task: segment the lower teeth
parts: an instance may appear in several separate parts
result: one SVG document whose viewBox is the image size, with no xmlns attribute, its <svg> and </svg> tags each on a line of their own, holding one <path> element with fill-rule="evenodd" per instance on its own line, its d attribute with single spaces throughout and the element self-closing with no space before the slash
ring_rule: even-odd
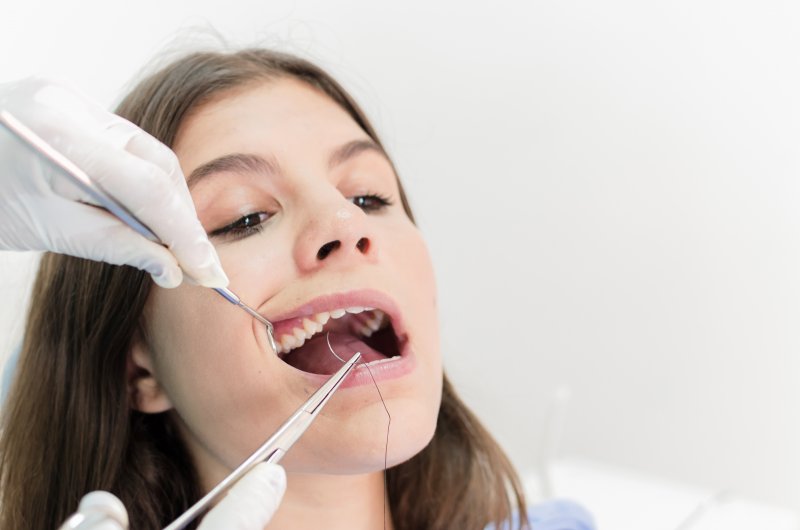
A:
<svg viewBox="0 0 800 530">
<path fill-rule="evenodd" d="M 362 364 L 357 364 L 356 368 L 360 368 L 366 366 L 374 366 L 380 364 L 385 363 L 399 359 L 400 359 L 400 355 L 397 355 L 392 357 L 384 359 L 375 360 L 368 363 Z"/>
</svg>

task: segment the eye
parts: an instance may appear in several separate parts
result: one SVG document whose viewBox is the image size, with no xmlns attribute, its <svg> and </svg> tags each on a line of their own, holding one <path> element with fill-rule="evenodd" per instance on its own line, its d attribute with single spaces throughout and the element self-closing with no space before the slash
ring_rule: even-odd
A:
<svg viewBox="0 0 800 530">
<path fill-rule="evenodd" d="M 392 204 L 389 198 L 376 194 L 367 194 L 353 197 L 350 199 L 354 204 L 366 212 L 377 211 L 382 209 Z"/>
<path fill-rule="evenodd" d="M 258 212 L 245 215 L 229 225 L 224 226 L 209 233 L 209 236 L 220 236 L 236 240 L 241 239 L 262 231 L 264 227 L 263 224 L 270 218 L 270 214 L 263 212 Z"/>
</svg>

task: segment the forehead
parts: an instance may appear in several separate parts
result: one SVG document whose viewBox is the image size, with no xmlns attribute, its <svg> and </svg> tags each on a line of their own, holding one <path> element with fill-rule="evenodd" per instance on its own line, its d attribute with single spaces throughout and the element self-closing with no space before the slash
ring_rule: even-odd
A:
<svg viewBox="0 0 800 530">
<path fill-rule="evenodd" d="M 180 159 L 186 173 L 208 160 L 234 152 L 269 153 L 281 158 L 305 153 L 306 157 L 316 150 L 324 153 L 345 141 L 369 138 L 345 110 L 324 93 L 299 80 L 284 78 L 256 83 L 227 92 L 196 109 L 181 124 L 173 148 Z"/>
</svg>

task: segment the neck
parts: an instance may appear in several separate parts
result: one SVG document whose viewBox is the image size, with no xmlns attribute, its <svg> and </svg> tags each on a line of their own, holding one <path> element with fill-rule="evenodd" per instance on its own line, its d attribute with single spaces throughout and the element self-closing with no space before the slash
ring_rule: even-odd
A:
<svg viewBox="0 0 800 530">
<path fill-rule="evenodd" d="M 330 530 L 370 530 L 381 529 L 392 530 L 388 504 L 386 500 L 383 471 L 362 475 L 321 475 L 288 473 L 287 489 L 281 505 L 268 526 L 267 530 L 316 530 L 323 528 Z M 386 509 L 385 526 L 384 528 L 384 505 Z"/>
</svg>

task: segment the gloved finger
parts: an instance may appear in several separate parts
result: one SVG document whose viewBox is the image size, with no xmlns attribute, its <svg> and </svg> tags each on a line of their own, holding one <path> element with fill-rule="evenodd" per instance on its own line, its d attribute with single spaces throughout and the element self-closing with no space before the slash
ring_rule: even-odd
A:
<svg viewBox="0 0 800 530">
<path fill-rule="evenodd" d="M 198 219 L 185 184 L 182 180 L 175 186 L 176 177 L 168 175 L 159 166 L 123 150 L 108 148 L 100 138 L 84 138 L 74 144 L 69 157 L 91 177 L 93 181 L 124 206 L 153 232 L 168 247 L 187 274 L 199 284 L 210 287 L 226 287 L 228 281 L 215 250 Z M 67 198 L 92 202 L 90 198 L 63 179 L 55 178 L 53 186 L 53 191 Z M 134 149 L 140 149 L 141 145 L 135 144 Z"/>
<path fill-rule="evenodd" d="M 43 238 L 43 248 L 32 250 L 49 250 L 78 257 L 119 265 L 129 265 L 148 272 L 159 286 L 169 288 L 179 286 L 184 276 L 175 257 L 165 246 L 148 240 L 107 212 L 92 206 L 61 199 L 50 202 L 47 214 L 55 221 L 61 219 L 69 219 L 69 224 L 64 223 L 58 232 L 48 231 L 47 239 Z"/>
<path fill-rule="evenodd" d="M 65 149 L 73 144 L 73 133 L 79 132 L 83 134 L 98 134 L 120 118 L 104 109 L 67 81 L 35 76 L 18 82 L 8 84 L 0 88 L 0 105 L 9 111 L 59 151 L 66 154 Z"/>
<path fill-rule="evenodd" d="M 286 477 L 285 472 L 281 466 L 275 464 L 261 463 L 256 466 L 231 489 L 223 500 L 213 509 L 204 518 L 198 530 L 249 530 L 262 529 L 270 520 L 277 510 L 286 488 Z"/>
<path fill-rule="evenodd" d="M 84 144 L 86 138 L 99 138 L 103 145 L 124 150 L 134 137 L 145 134 L 156 143 L 158 142 L 129 121 L 105 109 L 67 81 L 36 76 L 6 86 L 7 90 L 0 90 L 0 103 L 25 124 L 63 154 L 68 155 L 72 146 Z M 155 158 L 143 157 L 159 165 L 164 157 L 163 151 Z M 166 146 L 161 146 L 167 151 Z"/>
<path fill-rule="evenodd" d="M 188 188 L 186 180 L 177 157 L 172 150 L 152 136 L 134 124 L 122 118 L 115 116 L 118 120 L 104 132 L 103 136 L 110 134 L 117 139 L 114 143 L 127 152 L 158 167 L 172 184 L 174 192 L 178 194 L 183 203 L 190 207 L 196 218 L 196 212 L 192 198 Z"/>
<path fill-rule="evenodd" d="M 26 109 L 31 111 L 33 121 L 28 125 L 41 134 L 37 127 L 54 127 L 69 138 L 69 131 L 79 131 L 90 134 L 98 134 L 124 119 L 107 110 L 101 105 L 67 80 L 50 78 L 42 76 L 34 76 L 17 85 L 17 93 L 12 97 L 15 101 L 9 103 L 14 107 L 22 107 L 23 113 Z M 31 99 L 36 105 L 25 105 L 24 101 Z M 125 139 L 120 143 L 113 144 L 119 147 L 124 147 Z"/>
<path fill-rule="evenodd" d="M 105 491 L 95 491 L 86 495 L 82 498 L 77 512 L 81 514 L 86 518 L 77 526 L 73 528 L 77 530 L 127 530 L 129 522 L 127 512 L 123 504 L 117 497 L 110 493 Z"/>
<path fill-rule="evenodd" d="M 87 513 L 92 512 L 102 513 L 116 520 L 121 524 L 128 526 L 128 514 L 122 502 L 116 496 L 109 492 L 105 491 L 93 491 L 83 496 L 79 505 L 79 511 Z"/>
<path fill-rule="evenodd" d="M 170 179 L 175 186 L 183 191 L 186 199 L 191 202 L 191 197 L 188 190 L 184 176 L 177 157 L 172 150 L 152 136 L 134 124 L 122 118 L 115 115 L 116 120 L 102 134 L 104 138 L 111 139 L 111 144 L 137 157 L 152 163 L 161 169 Z"/>
<path fill-rule="evenodd" d="M 97 522 L 89 520 L 79 525 L 75 530 L 128 530 L 128 526 L 122 527 L 118 522 L 111 520 L 105 519 Z"/>
<path fill-rule="evenodd" d="M 180 286 L 183 280 L 183 273 L 173 254 L 164 246 L 147 240 L 126 225 L 120 225 L 107 231 L 107 237 L 98 237 L 94 239 L 94 250 L 90 251 L 93 259 L 119 265 L 126 264 L 137 268 L 150 274 L 154 282 L 159 286 L 165 288 L 174 288 Z M 109 247 L 108 241 L 113 241 L 113 246 Z"/>
<path fill-rule="evenodd" d="M 93 115 L 96 122 L 105 124 L 103 129 L 94 133 L 95 137 L 102 138 L 103 142 L 115 148 L 123 150 L 160 168 L 169 179 L 187 204 L 192 204 L 191 196 L 177 157 L 172 150 L 145 131 L 131 122 L 119 116 L 108 112 L 92 102 L 87 102 L 86 111 Z"/>
<path fill-rule="evenodd" d="M 128 525 L 123 526 L 117 521 L 102 515 L 91 515 L 87 517 L 75 516 L 62 525 L 58 530 L 128 530 Z"/>
<path fill-rule="evenodd" d="M 156 165 L 167 175 L 175 190 L 186 204 L 190 205 L 196 216 L 194 205 L 185 177 L 177 157 L 173 151 L 153 137 L 127 121 L 114 125 L 113 130 L 119 130 L 124 128 L 133 127 L 138 133 L 131 136 L 124 149 L 131 154 Z"/>
</svg>

